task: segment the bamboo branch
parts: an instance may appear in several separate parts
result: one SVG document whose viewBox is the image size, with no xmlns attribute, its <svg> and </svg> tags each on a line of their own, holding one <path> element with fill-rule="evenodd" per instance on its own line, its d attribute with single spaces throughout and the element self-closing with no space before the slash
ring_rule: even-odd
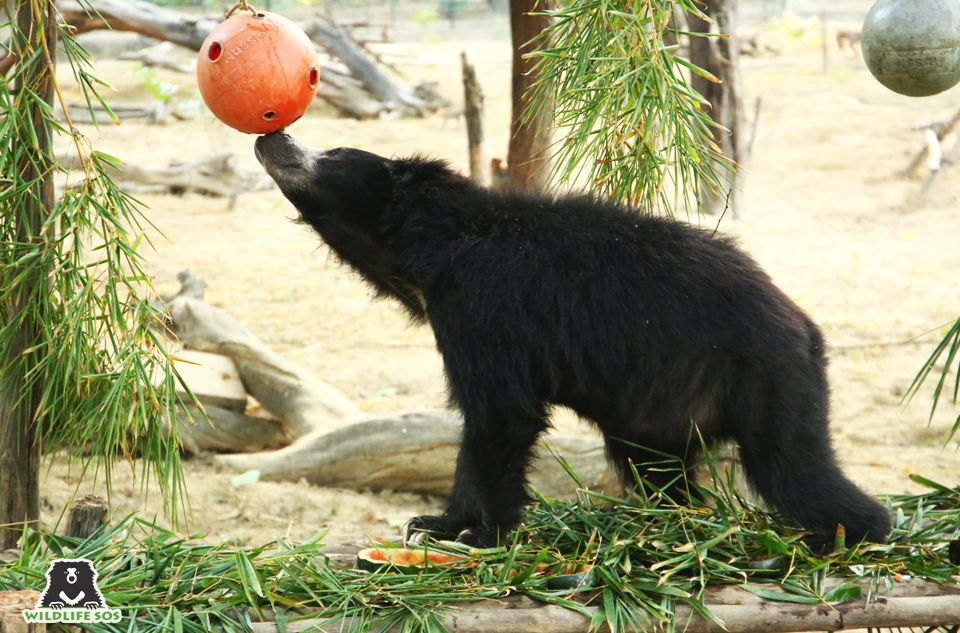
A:
<svg viewBox="0 0 960 633">
<path fill-rule="evenodd" d="M 919 581 L 897 584 L 891 591 L 881 591 L 868 602 L 863 599 L 837 604 L 802 604 L 765 600 L 741 588 L 723 587 L 708 590 L 705 602 L 711 613 L 723 622 L 725 627 L 703 618 L 686 605 L 676 606 L 675 629 L 689 633 L 797 633 L 805 631 L 837 631 L 845 629 L 948 626 L 960 623 L 960 588 Z M 598 607 L 585 607 L 587 615 L 563 607 L 535 602 L 519 595 L 500 599 L 474 603 L 451 609 L 442 621 L 447 630 L 460 633 L 580 633 L 590 630 L 591 618 L 598 613 Z M 318 633 L 336 633 L 353 630 L 353 618 L 309 619 L 287 622 L 285 631 L 295 633 L 309 630 Z M 252 623 L 253 633 L 275 633 L 280 630 L 274 622 Z M 392 633 L 401 630 L 398 625 L 382 631 Z M 603 633 L 611 630 L 604 624 L 596 630 Z M 768 590 L 781 591 L 776 585 L 768 585 Z M 835 579 L 829 584 L 838 585 L 843 580 Z M 864 581 L 864 596 L 869 583 Z M 651 622 L 651 630 L 658 624 Z"/>
</svg>

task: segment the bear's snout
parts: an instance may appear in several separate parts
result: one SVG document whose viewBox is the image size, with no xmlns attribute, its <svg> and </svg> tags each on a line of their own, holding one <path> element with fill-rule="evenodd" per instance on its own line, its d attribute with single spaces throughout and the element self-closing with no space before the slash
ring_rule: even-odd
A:
<svg viewBox="0 0 960 633">
<path fill-rule="evenodd" d="M 297 142 L 293 137 L 284 132 L 276 132 L 258 137 L 255 143 L 255 154 L 260 163 L 267 169 L 281 167 L 302 167 L 309 150 Z"/>
<path fill-rule="evenodd" d="M 69 584 L 73 584 L 77 582 L 78 578 L 76 568 L 71 567 L 67 569 L 66 579 Z"/>
</svg>

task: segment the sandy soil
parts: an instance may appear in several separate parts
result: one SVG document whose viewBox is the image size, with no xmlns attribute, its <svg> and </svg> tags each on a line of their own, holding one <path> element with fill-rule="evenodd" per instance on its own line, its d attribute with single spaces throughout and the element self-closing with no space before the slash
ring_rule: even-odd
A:
<svg viewBox="0 0 960 633">
<path fill-rule="evenodd" d="M 762 112 L 752 162 L 748 167 L 743 218 L 725 217 L 720 230 L 735 234 L 783 288 L 820 322 L 832 347 L 833 431 L 838 453 L 851 476 L 876 494 L 917 490 L 906 475 L 915 471 L 950 485 L 960 484 L 960 464 L 955 445 L 943 446 L 957 410 L 944 407 L 928 426 L 929 390 L 906 409 L 900 399 L 942 328 L 960 310 L 960 215 L 957 211 L 960 170 L 949 171 L 927 199 L 918 197 L 920 182 L 896 177 L 923 142 L 915 123 L 945 118 L 960 105 L 957 90 L 931 99 L 911 100 L 885 91 L 851 55 L 833 51 L 830 71 L 821 74 L 817 47 L 792 46 L 780 56 L 744 60 L 744 81 L 749 103 L 762 96 Z M 315 371 L 371 414 L 443 406 L 442 370 L 429 329 L 410 327 L 396 305 L 372 302 L 358 278 L 332 260 L 323 245 L 303 227 L 289 221 L 295 213 L 277 191 L 246 195 L 234 211 L 226 211 L 224 201 L 189 195 L 182 198 L 148 196 L 149 216 L 163 233 L 148 263 L 161 292 L 176 288 L 175 273 L 188 267 L 209 282 L 208 301 L 225 308 L 278 350 Z M 193 510 L 184 529 L 205 531 L 210 539 L 253 544 L 288 534 L 300 539 L 327 529 L 329 542 L 338 542 L 364 535 L 387 535 L 409 515 L 439 509 L 440 501 L 406 494 L 357 492 L 291 483 L 261 483 L 237 488 L 206 459 L 185 463 Z M 459 52 L 465 48 L 475 62 L 486 93 L 488 153 L 505 156 L 509 107 L 509 45 L 503 25 L 436 41 L 407 43 L 402 46 L 418 65 L 409 67 L 409 75 L 437 78 L 445 95 L 460 103 Z M 446 158 L 459 168 L 467 167 L 463 121 L 444 119 L 359 122 L 339 119 L 320 108 L 290 130 L 307 143 L 318 146 L 357 146 L 388 155 L 423 152 Z M 253 138 L 234 133 L 207 116 L 155 127 L 133 122 L 88 132 L 99 148 L 145 167 L 232 150 L 244 168 L 258 169 L 252 150 Z M 102 490 L 102 482 L 79 478 L 56 459 L 44 481 L 44 521 L 53 522 L 74 491 Z M 117 516 L 138 509 L 151 516 L 159 513 L 157 494 L 142 502 L 141 483 L 126 467 L 114 473 L 113 506 Z M 133 63 L 104 61 L 99 70 L 121 90 L 117 100 L 143 101 L 143 79 Z M 558 425 L 565 434 L 591 432 L 570 416 L 561 416 Z M 160 72 L 157 76 L 182 85 L 182 95 L 192 95 L 191 78 Z"/>
</svg>

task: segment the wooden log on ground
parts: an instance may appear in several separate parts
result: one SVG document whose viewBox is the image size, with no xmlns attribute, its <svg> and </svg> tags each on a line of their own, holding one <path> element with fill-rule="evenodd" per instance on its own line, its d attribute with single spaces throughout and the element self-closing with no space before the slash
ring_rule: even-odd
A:
<svg viewBox="0 0 960 633">
<path fill-rule="evenodd" d="M 487 182 L 486 161 L 484 154 L 483 114 L 483 94 L 473 66 L 468 62 L 466 53 L 462 52 L 461 57 L 464 92 L 464 114 L 467 129 L 469 161 L 471 178 L 480 186 L 485 186 Z"/>
<path fill-rule="evenodd" d="M 78 103 L 68 103 L 66 113 L 72 123 L 90 123 L 98 125 L 115 124 L 119 121 L 132 120 L 143 120 L 151 124 L 165 124 L 169 113 L 166 102 L 158 101 L 146 104 L 119 104 L 110 107 L 109 111 L 99 103 L 89 105 Z M 63 112 L 57 107 L 58 118 L 67 119 Z"/>
<path fill-rule="evenodd" d="M 457 454 L 462 434 L 462 424 L 456 416 L 447 411 L 425 411 L 364 420 L 327 432 L 314 432 L 277 451 L 215 457 L 216 462 L 238 472 L 259 470 L 262 479 L 292 481 L 306 480 L 317 485 L 349 487 L 359 489 L 408 491 L 445 497 L 451 493 Z M 603 443 L 597 438 L 550 436 L 546 440 L 551 449 L 562 455 L 578 475 L 585 486 L 595 490 L 618 491 L 620 487 L 605 458 Z M 540 447 L 530 472 L 531 485 L 546 496 L 566 498 L 575 496 L 577 487 L 551 452 Z"/>
<path fill-rule="evenodd" d="M 178 416 L 178 431 L 183 448 L 188 453 L 196 455 L 212 452 L 223 453 L 236 453 L 266 451 L 280 448 L 289 444 L 296 439 L 283 422 L 273 419 L 256 417 L 213 405 L 205 405 L 203 411 L 207 417 L 205 421 L 201 412 L 192 406 L 185 407 Z"/>
<path fill-rule="evenodd" d="M 166 168 L 147 168 L 125 163 L 118 165 L 106 164 L 106 171 L 125 191 L 148 188 L 152 193 L 163 192 L 179 195 L 188 191 L 216 197 L 230 198 L 229 208 L 233 207 L 240 194 L 248 192 L 272 189 L 275 185 L 266 176 L 259 173 L 243 172 L 237 169 L 233 154 L 228 153 L 208 157 L 192 163 L 173 162 Z M 58 158 L 67 169 L 80 169 L 80 164 L 75 156 L 68 155 Z"/>
<path fill-rule="evenodd" d="M 172 42 L 161 42 L 160 44 L 135 51 L 129 51 L 120 55 L 120 60 L 136 61 L 147 67 L 161 68 L 184 74 L 195 72 L 195 63 L 189 63 L 176 59 Z"/>
<path fill-rule="evenodd" d="M 173 358 L 175 367 L 181 378 L 202 406 L 214 406 L 240 413 L 245 411 L 248 398 L 235 363 L 227 356 L 192 350 L 183 350 L 176 353 Z M 188 395 L 181 385 L 177 391 L 182 398 L 187 399 Z"/>
<path fill-rule="evenodd" d="M 105 499 L 95 495 L 86 495 L 77 500 L 69 511 L 67 523 L 64 533 L 67 536 L 83 539 L 87 539 L 103 526 L 108 521 L 109 505 Z"/>
<path fill-rule="evenodd" d="M 47 630 L 45 624 L 27 624 L 21 615 L 24 610 L 35 608 L 41 596 L 40 592 L 33 590 L 20 590 L 18 591 L 0 591 L 0 633 L 43 633 Z"/>
<path fill-rule="evenodd" d="M 740 588 L 725 587 L 708 590 L 704 601 L 712 613 L 724 623 L 725 628 L 700 616 L 687 606 L 678 604 L 674 620 L 677 630 L 692 633 L 795 633 L 806 631 L 836 631 L 848 629 L 951 626 L 960 623 L 960 594 L 956 586 L 943 586 L 915 581 L 906 585 L 923 584 L 925 591 L 902 590 L 899 584 L 891 590 L 881 590 L 868 604 L 865 598 L 842 603 L 801 604 L 764 600 Z M 590 617 L 563 607 L 537 602 L 521 596 L 510 596 L 500 599 L 452 606 L 442 621 L 447 630 L 462 633 L 581 633 L 590 629 Z M 349 618 L 326 621 L 316 618 L 287 622 L 284 630 L 293 633 L 310 630 L 319 633 L 329 633 L 352 630 L 353 621 Z M 279 629 L 274 622 L 252 623 L 253 633 L 276 633 Z M 584 607 L 591 617 L 599 610 L 595 607 Z M 385 633 L 400 631 L 398 626 L 381 629 Z M 610 629 L 604 623 L 596 631 L 609 633 Z M 771 591 L 781 591 L 774 585 L 765 585 Z M 657 628 L 657 623 L 650 622 L 650 630 Z M 719 603 L 720 591 L 726 596 Z"/>
<path fill-rule="evenodd" d="M 209 305 L 196 297 L 195 288 L 199 282 L 189 273 L 180 276 L 185 291 L 168 299 L 166 307 L 172 323 L 172 329 L 187 348 L 221 354 L 232 359 L 236 365 L 246 390 L 283 425 L 284 434 L 291 440 L 315 431 L 330 431 L 363 417 L 359 410 L 348 398 L 328 384 L 276 353 L 224 311 Z"/>
</svg>

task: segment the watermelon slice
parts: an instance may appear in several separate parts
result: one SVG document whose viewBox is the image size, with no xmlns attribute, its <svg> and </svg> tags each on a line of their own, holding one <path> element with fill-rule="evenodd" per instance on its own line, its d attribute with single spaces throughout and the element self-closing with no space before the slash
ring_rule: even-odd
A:
<svg viewBox="0 0 960 633">
<path fill-rule="evenodd" d="M 362 549 L 357 556 L 357 564 L 358 568 L 370 571 L 380 571 L 386 568 L 403 573 L 417 573 L 428 567 L 437 566 L 445 566 L 464 561 L 463 557 L 439 552 L 398 548 L 375 548 Z"/>
</svg>

